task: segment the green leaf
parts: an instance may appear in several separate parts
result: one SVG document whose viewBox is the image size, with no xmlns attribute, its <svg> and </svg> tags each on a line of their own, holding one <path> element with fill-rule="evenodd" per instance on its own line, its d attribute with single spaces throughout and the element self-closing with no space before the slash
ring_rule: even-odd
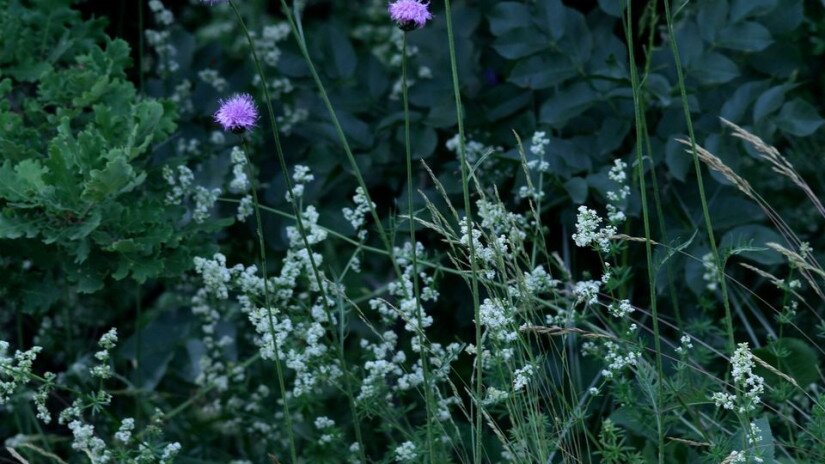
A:
<svg viewBox="0 0 825 464">
<path fill-rule="evenodd" d="M 103 170 L 94 170 L 90 171 L 90 179 L 87 183 L 83 193 L 84 198 L 96 202 L 106 199 L 110 199 L 118 194 L 122 191 L 134 187 L 138 180 L 132 167 L 126 160 L 124 156 L 118 156 L 108 162 Z M 141 180 L 145 174 L 142 174 Z"/>
<path fill-rule="evenodd" d="M 754 22 L 749 21 L 740 23 L 731 24 L 724 28 L 719 34 L 717 44 L 722 47 L 745 52 L 756 52 L 764 50 L 773 43 L 773 39 L 769 30 L 761 24 Z"/>
<path fill-rule="evenodd" d="M 584 178 L 578 177 L 573 177 L 564 184 L 565 189 L 574 203 L 579 204 L 583 204 L 586 200 L 588 196 L 588 183 Z"/>
<path fill-rule="evenodd" d="M 510 81 L 520 86 L 535 89 L 544 89 L 561 83 L 577 74 L 576 70 L 572 63 L 563 55 L 556 53 L 550 54 L 543 54 L 539 56 L 533 56 L 525 60 L 519 61 L 513 69 L 509 77 Z"/>
<path fill-rule="evenodd" d="M 624 9 L 624 2 L 615 0 L 598 0 L 598 4 L 601 10 L 608 14 L 615 17 L 621 17 L 622 13 Z"/>
<path fill-rule="evenodd" d="M 543 31 L 547 33 L 556 41 L 560 40 L 566 34 L 569 21 L 568 12 L 571 10 L 563 5 L 561 0 L 544 0 L 536 2 L 537 12 L 534 18 L 535 21 Z M 528 23 L 523 23 L 518 27 L 522 27 Z"/>
<path fill-rule="evenodd" d="M 516 29 L 522 29 L 525 24 L 529 24 L 533 17 L 527 5 L 517 2 L 508 2 L 507 1 L 497 3 L 488 16 L 489 23 L 491 32 L 495 35 L 501 35 Z"/>
<path fill-rule="evenodd" d="M 718 52 L 708 52 L 701 56 L 693 65 L 691 73 L 704 84 L 720 84 L 728 82 L 739 76 L 739 70 L 736 64 L 730 59 Z"/>
<path fill-rule="evenodd" d="M 729 7 L 727 0 L 707 0 L 700 3 L 699 10 L 697 14 L 697 21 L 701 37 L 706 41 L 710 43 L 714 42 L 718 33 L 726 23 Z"/>
<path fill-rule="evenodd" d="M 784 98 L 787 91 L 796 87 L 796 84 L 783 84 L 772 87 L 764 92 L 759 97 L 754 105 L 753 114 L 753 120 L 755 123 L 763 120 L 768 115 L 779 109 L 784 101 Z"/>
<path fill-rule="evenodd" d="M 36 201 L 35 198 L 43 193 L 47 189 L 43 177 L 49 171 L 41 165 L 39 161 L 30 159 L 26 159 L 13 166 L 9 160 L 6 160 L 0 168 L 0 197 L 12 202 L 32 203 Z"/>
<path fill-rule="evenodd" d="M 799 98 L 793 100 L 784 104 L 778 117 L 777 124 L 781 130 L 792 135 L 803 137 L 809 136 L 818 130 L 825 122 L 820 116 L 815 108 L 809 103 Z"/>
<path fill-rule="evenodd" d="M 560 89 L 554 96 L 545 101 L 540 110 L 540 121 L 555 127 L 562 127 L 566 122 L 582 113 L 589 107 L 599 100 L 597 95 L 588 82 L 578 82 L 569 87 Z"/>
<path fill-rule="evenodd" d="M 777 0 L 733 0 L 730 10 L 730 21 L 737 22 L 744 18 L 751 16 L 759 16 L 764 14 L 775 8 L 777 4 Z"/>
<path fill-rule="evenodd" d="M 730 254 L 735 254 L 743 256 L 753 261 L 766 265 L 773 265 L 782 263 L 785 260 L 776 252 L 767 248 L 765 245 L 770 242 L 783 243 L 782 237 L 772 229 L 762 225 L 751 224 L 736 227 L 727 232 L 723 237 L 720 243 L 720 248 L 728 249 Z"/>
<path fill-rule="evenodd" d="M 550 44 L 547 38 L 533 30 L 522 28 L 506 32 L 498 37 L 493 43 L 493 48 L 502 56 L 509 59 L 519 59 L 549 48 Z"/>
<path fill-rule="evenodd" d="M 819 365 L 819 357 L 816 350 L 803 340 L 795 338 L 785 337 L 773 341 L 768 346 L 754 350 L 754 354 L 780 372 L 794 379 L 802 388 L 806 388 L 810 384 L 818 382 L 820 376 Z M 757 366 L 757 373 L 764 377 L 769 385 L 777 385 L 787 381 L 764 368 Z"/>
</svg>

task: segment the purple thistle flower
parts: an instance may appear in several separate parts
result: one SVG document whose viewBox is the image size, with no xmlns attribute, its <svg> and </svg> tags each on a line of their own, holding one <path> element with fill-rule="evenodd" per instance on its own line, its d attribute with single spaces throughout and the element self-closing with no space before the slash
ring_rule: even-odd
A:
<svg viewBox="0 0 825 464">
<path fill-rule="evenodd" d="M 419 0 L 398 0 L 389 4 L 388 10 L 391 18 L 403 31 L 410 31 L 416 29 L 422 28 L 428 21 L 432 19 L 432 15 L 428 10 L 429 3 L 423 3 Z"/>
<path fill-rule="evenodd" d="M 258 119 L 258 111 L 255 103 L 251 95 L 245 94 L 237 94 L 226 100 L 219 101 L 220 106 L 214 115 L 214 120 L 226 130 L 235 133 L 242 133 L 254 127 Z"/>
</svg>

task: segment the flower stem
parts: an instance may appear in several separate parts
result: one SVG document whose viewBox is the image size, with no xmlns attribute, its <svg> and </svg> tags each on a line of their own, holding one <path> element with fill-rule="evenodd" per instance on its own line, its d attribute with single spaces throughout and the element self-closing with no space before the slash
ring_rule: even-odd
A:
<svg viewBox="0 0 825 464">
<path fill-rule="evenodd" d="M 469 182 L 467 168 L 463 115 L 457 67 L 456 50 L 452 22 L 452 14 L 450 0 L 444 0 L 452 80 L 459 134 L 459 158 L 465 214 L 465 220 L 469 244 L 469 258 L 471 266 L 471 291 L 472 295 L 475 327 L 475 345 L 476 345 L 474 397 L 471 408 L 475 415 L 474 428 L 474 464 L 482 463 L 482 429 L 483 419 L 480 405 L 476 406 L 475 401 L 481 401 L 482 393 L 482 372 L 483 368 L 481 352 L 482 333 L 481 329 L 478 283 L 478 266 L 476 260 L 473 236 L 473 223 L 469 189 Z"/>
<path fill-rule="evenodd" d="M 715 262 L 719 272 L 720 293 L 722 297 L 725 313 L 729 352 L 734 352 L 736 348 L 732 321 L 732 317 L 726 281 L 724 274 L 723 262 L 718 251 L 704 187 L 701 165 L 698 154 L 695 135 L 692 123 L 680 55 L 676 41 L 670 5 L 670 0 L 663 0 L 670 45 L 673 53 L 684 114 L 689 137 L 691 150 L 704 219 L 708 239 Z"/>
<path fill-rule="evenodd" d="M 664 464 L 664 428 L 661 413 L 662 409 L 664 377 L 663 372 L 661 342 L 657 304 L 656 283 L 652 259 L 650 216 L 648 207 L 643 152 L 642 154 L 644 136 L 643 131 L 644 126 L 641 107 L 641 97 L 634 52 L 632 21 L 631 2 L 627 0 L 626 7 L 626 17 L 625 32 L 626 36 L 631 80 L 633 92 L 636 134 L 636 158 L 645 236 L 645 247 L 649 286 L 649 292 L 654 340 L 656 364 L 658 378 L 655 410 L 658 436 L 658 464 Z"/>
<path fill-rule="evenodd" d="M 263 281 L 264 299 L 266 307 L 274 357 L 277 377 L 282 398 L 287 432 L 289 438 L 291 459 L 293 463 L 297 463 L 297 457 L 291 412 L 289 405 L 289 400 L 286 395 L 286 389 L 277 340 L 269 290 L 266 251 L 258 198 L 256 177 L 252 171 L 252 165 L 248 153 L 248 146 L 245 138 L 241 136 L 244 155 L 253 197 L 253 203 L 256 221 L 256 228 Z"/>
<path fill-rule="evenodd" d="M 430 463 L 435 459 L 433 444 L 432 425 L 433 401 L 429 376 L 429 364 L 426 338 L 422 336 L 424 329 L 418 277 L 417 242 L 416 242 L 413 203 L 413 184 L 412 163 L 409 108 L 407 70 L 407 33 L 404 31 L 402 41 L 402 95 L 404 111 L 405 131 L 405 145 L 407 177 L 408 216 L 411 248 L 412 280 L 416 308 L 419 342 L 424 382 L 424 391 L 427 421 L 426 427 L 427 441 Z"/>
</svg>

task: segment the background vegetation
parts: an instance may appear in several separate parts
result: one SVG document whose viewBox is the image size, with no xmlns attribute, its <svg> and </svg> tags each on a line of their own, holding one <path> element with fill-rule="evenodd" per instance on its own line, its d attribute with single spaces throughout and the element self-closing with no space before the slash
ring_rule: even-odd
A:
<svg viewBox="0 0 825 464">
<path fill-rule="evenodd" d="M 0 430 L 6 462 L 594 462 L 825 463 L 825 403 L 822 398 L 822 304 L 823 192 L 825 4 L 811 0 L 607 1 L 474 1 L 432 2 L 433 22 L 405 35 L 389 19 L 385 0 L 276 2 L 107 2 L 56 0 L 0 0 L 0 267 Z M 240 91 L 254 95 L 263 113 L 257 128 L 242 137 L 221 131 L 211 118 L 220 100 Z M 272 134 L 260 77 L 238 17 L 243 18 L 266 77 L 278 129 Z M 269 285 L 264 292 L 257 235 L 259 223 L 265 240 Z M 465 144 L 460 142 L 453 77 L 459 85 Z M 468 204 L 478 235 L 472 243 L 463 229 Z M 405 160 L 405 126 L 410 121 L 411 185 Z M 759 378 L 761 402 L 744 405 L 753 389 Z M 260 224 L 251 213 L 254 190 L 262 207 Z M 409 111 L 405 113 L 402 65 L 407 69 Z M 727 410 L 720 392 L 731 392 L 736 407 Z M 409 247 L 411 223 L 421 251 Z M 365 185 L 371 200 L 355 195 Z M 296 205 L 306 230 L 296 225 Z"/>
</svg>

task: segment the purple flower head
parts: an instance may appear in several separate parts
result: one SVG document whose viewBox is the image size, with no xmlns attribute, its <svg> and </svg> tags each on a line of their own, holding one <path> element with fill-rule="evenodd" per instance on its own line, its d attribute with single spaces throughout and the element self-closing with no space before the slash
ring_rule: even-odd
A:
<svg viewBox="0 0 825 464">
<path fill-rule="evenodd" d="M 388 9 L 391 19 L 404 31 L 410 31 L 416 29 L 422 28 L 428 21 L 432 19 L 432 15 L 428 10 L 429 3 L 423 3 L 418 0 L 397 0 L 389 5 Z"/>
<path fill-rule="evenodd" d="M 223 127 L 224 130 L 239 134 L 244 132 L 255 126 L 258 118 L 258 111 L 252 96 L 248 94 L 237 94 L 228 99 L 219 101 L 220 107 L 214 115 L 214 120 Z"/>
</svg>

